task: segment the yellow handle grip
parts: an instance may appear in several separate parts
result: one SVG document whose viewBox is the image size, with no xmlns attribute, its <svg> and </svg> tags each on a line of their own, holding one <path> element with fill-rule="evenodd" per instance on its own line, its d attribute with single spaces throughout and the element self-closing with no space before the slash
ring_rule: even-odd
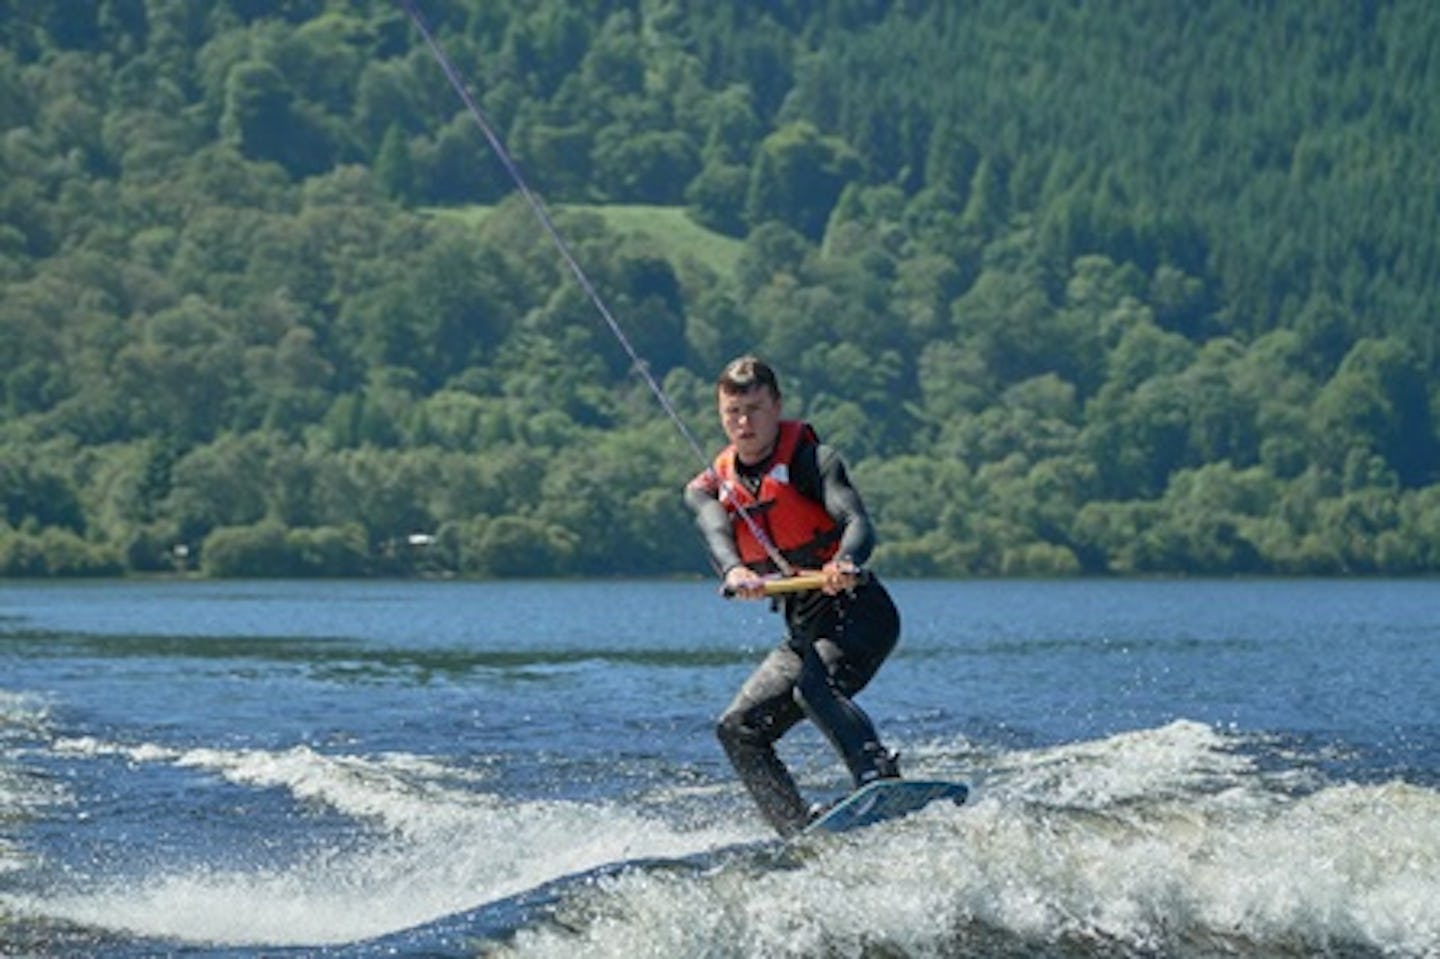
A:
<svg viewBox="0 0 1440 959">
<path fill-rule="evenodd" d="M 763 593 L 767 596 L 822 589 L 826 580 L 825 573 L 814 572 L 790 577 L 785 577 L 766 581 Z"/>
<path fill-rule="evenodd" d="M 818 572 L 813 572 L 794 576 L 768 579 L 764 582 L 763 595 L 770 596 L 821 589 L 825 583 L 825 574 Z M 721 590 L 724 596 L 729 597 L 736 595 L 727 587 Z"/>
</svg>

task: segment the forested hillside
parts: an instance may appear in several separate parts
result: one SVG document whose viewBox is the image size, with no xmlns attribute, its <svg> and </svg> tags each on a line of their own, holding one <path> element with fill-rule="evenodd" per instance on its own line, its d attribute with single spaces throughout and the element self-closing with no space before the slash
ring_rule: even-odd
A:
<svg viewBox="0 0 1440 959">
<path fill-rule="evenodd" d="M 1440 315 L 1440 6 L 1424 0 L 1172 3 L 826 0 L 739 4 L 660 0 L 415 0 L 613 313 L 698 437 L 719 445 L 710 382 L 726 358 L 754 349 L 781 369 L 788 405 L 847 454 L 882 532 L 876 566 L 892 576 L 1440 572 L 1440 363 L 1435 334 Z M 190 570 L 212 575 L 624 575 L 703 571 L 703 559 L 678 490 L 702 464 L 674 429 L 540 228 L 399 3 L 382 0 L 0 0 L 0 576 L 89 575 Z"/>
</svg>

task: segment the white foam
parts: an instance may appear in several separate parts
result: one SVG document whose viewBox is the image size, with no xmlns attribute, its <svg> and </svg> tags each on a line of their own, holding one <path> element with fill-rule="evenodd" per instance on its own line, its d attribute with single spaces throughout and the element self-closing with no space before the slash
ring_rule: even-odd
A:
<svg viewBox="0 0 1440 959">
<path fill-rule="evenodd" d="M 1200 723 L 1178 720 L 1160 728 L 1124 732 L 1101 740 L 1080 742 L 1039 750 L 1015 752 L 998 760 L 996 770 L 1011 796 L 1068 807 L 1100 808 L 1136 799 L 1215 792 L 1253 779 L 1253 761 L 1235 750 L 1219 731 Z"/>
<path fill-rule="evenodd" d="M 943 955 L 981 951 L 986 936 L 1044 949 L 1066 941 L 1113 952 L 1306 954 L 1338 946 L 1401 955 L 1440 954 L 1440 793 L 1409 785 L 1331 786 L 1303 798 L 1269 789 L 1227 736 L 1188 722 L 1087 743 L 1009 755 L 971 806 L 939 809 L 826 845 L 798 870 L 699 877 L 623 875 L 575 901 L 560 924 L 527 929 L 505 951 L 524 957 L 663 955 Z"/>
<path fill-rule="evenodd" d="M 43 809 L 60 805 L 69 800 L 69 795 L 61 783 L 29 773 L 18 760 L 30 742 L 47 734 L 49 721 L 47 708 L 43 702 L 32 695 L 0 690 L 0 826 L 8 831 L 11 825 L 29 819 Z M 26 858 L 20 847 L 5 837 L 0 835 L 0 874 L 17 871 L 26 865 Z"/>
<path fill-rule="evenodd" d="M 281 751 L 200 749 L 180 750 L 150 745 L 127 746 L 76 737 L 57 744 L 61 750 L 82 755 L 117 755 L 137 763 L 155 762 L 211 771 L 239 785 L 283 789 L 307 803 L 318 803 L 365 822 L 370 839 L 350 844 L 356 848 L 321 852 L 283 871 L 196 866 L 49 896 L 45 902 L 16 902 L 17 909 L 136 935 L 232 945 L 332 944 L 371 938 L 505 898 L 563 876 L 624 859 L 685 856 L 737 840 L 735 830 L 723 828 L 686 829 L 611 806 L 565 802 L 506 802 L 476 787 L 480 775 L 414 755 L 331 756 L 303 746 Z"/>
<path fill-rule="evenodd" d="M 1240 737 L 1196 723 L 1181 722 L 1081 743 L 994 755 L 973 803 L 939 808 L 818 847 L 792 868 L 765 869 L 743 859 L 716 871 L 634 870 L 572 888 L 558 924 L 538 923 L 496 949 L 525 957 L 666 955 L 755 956 L 893 954 L 932 955 L 983 952 L 988 941 L 1045 949 L 1090 944 L 1101 952 L 1302 954 L 1338 948 L 1402 955 L 1440 954 L 1440 793 L 1409 784 L 1337 785 L 1301 791 L 1256 769 Z M 281 751 L 128 747 L 77 738 L 63 744 L 67 750 L 211 771 L 243 786 L 281 789 L 367 823 L 364 845 L 319 853 L 280 872 L 200 865 L 24 905 L 47 915 L 141 935 L 238 945 L 342 943 L 377 936 L 471 909 L 602 864 L 634 858 L 683 856 L 756 837 L 751 823 L 691 830 L 617 806 L 562 802 L 507 803 L 484 791 L 487 772 L 461 771 L 421 756 L 328 756 L 303 746 Z M 974 752 L 969 743 L 935 748 L 937 756 Z"/>
</svg>

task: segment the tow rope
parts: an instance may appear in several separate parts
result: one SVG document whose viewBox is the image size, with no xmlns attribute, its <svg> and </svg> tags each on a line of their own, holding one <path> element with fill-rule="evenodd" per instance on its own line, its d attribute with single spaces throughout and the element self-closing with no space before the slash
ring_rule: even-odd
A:
<svg viewBox="0 0 1440 959">
<path fill-rule="evenodd" d="M 669 398 L 608 308 L 555 225 L 539 196 L 531 189 L 490 121 L 471 95 L 452 62 L 431 33 L 413 0 L 399 0 L 409 19 L 423 38 L 429 50 L 556 249 L 572 274 L 630 360 L 632 367 L 643 380 L 684 440 L 701 462 L 722 496 L 729 495 L 728 484 L 720 477 L 711 460 L 680 416 Z M 735 509 L 777 568 L 787 577 L 794 576 L 795 571 L 750 512 L 741 503 L 731 500 Z"/>
</svg>

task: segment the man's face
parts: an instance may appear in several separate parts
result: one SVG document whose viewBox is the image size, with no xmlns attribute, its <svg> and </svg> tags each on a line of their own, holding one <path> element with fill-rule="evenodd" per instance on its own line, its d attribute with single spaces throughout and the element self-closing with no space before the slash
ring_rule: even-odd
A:
<svg viewBox="0 0 1440 959">
<path fill-rule="evenodd" d="M 755 463 L 769 455 L 777 440 L 781 415 L 781 400 L 769 388 L 761 386 L 741 393 L 717 391 L 719 416 L 726 436 L 735 447 L 741 462 Z"/>
</svg>

